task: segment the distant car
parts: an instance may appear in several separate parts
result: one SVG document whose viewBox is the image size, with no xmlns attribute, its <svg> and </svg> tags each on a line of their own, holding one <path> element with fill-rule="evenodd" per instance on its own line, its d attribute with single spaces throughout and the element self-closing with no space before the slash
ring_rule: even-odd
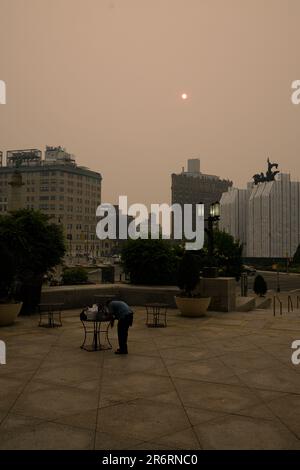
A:
<svg viewBox="0 0 300 470">
<path fill-rule="evenodd" d="M 250 276 L 254 276 L 256 273 L 256 269 L 254 267 L 246 265 L 244 265 L 243 268 L 243 272 L 247 273 Z"/>
</svg>

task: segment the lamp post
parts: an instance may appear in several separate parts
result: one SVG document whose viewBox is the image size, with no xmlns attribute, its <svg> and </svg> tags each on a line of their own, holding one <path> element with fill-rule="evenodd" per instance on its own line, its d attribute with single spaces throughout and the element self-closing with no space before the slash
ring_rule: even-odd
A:
<svg viewBox="0 0 300 470">
<path fill-rule="evenodd" d="M 204 220 L 206 221 L 208 225 L 205 229 L 205 231 L 208 237 L 208 251 L 209 257 L 213 257 L 214 247 L 214 229 L 215 223 L 219 221 L 220 219 L 220 206 L 219 202 L 215 202 L 210 205 L 210 212 L 208 218 Z"/>
<path fill-rule="evenodd" d="M 215 202 L 210 205 L 210 209 L 208 218 L 204 221 L 208 223 L 205 231 L 207 235 L 208 243 L 208 254 L 210 259 L 213 259 L 214 251 L 214 229 L 215 225 L 220 219 L 220 206 L 219 202 Z M 208 266 L 203 269 L 203 276 L 212 278 L 217 277 L 217 268 L 212 266 Z"/>
</svg>

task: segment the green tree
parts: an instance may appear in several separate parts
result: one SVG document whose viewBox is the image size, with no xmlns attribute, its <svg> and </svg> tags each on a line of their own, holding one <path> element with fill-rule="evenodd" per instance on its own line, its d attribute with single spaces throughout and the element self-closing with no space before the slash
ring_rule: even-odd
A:
<svg viewBox="0 0 300 470">
<path fill-rule="evenodd" d="M 266 294 L 267 290 L 267 284 L 263 276 L 259 275 L 255 276 L 254 285 L 253 289 L 256 294 L 262 297 Z"/>
<path fill-rule="evenodd" d="M 201 249 L 199 253 L 201 260 L 201 267 L 209 267 L 213 266 L 217 267 L 221 276 L 228 277 L 234 277 L 238 280 L 241 275 L 243 263 L 242 262 L 242 253 L 243 247 L 238 240 L 236 242 L 232 236 L 224 231 L 214 230 L 214 243 L 213 258 L 208 256 L 207 240 L 202 251 Z"/>
<path fill-rule="evenodd" d="M 130 282 L 135 284 L 154 285 L 171 285 L 176 284 L 177 280 L 179 262 L 183 254 L 183 249 L 177 245 L 173 245 L 170 241 L 160 239 L 156 240 L 150 239 L 139 239 L 135 240 L 129 239 L 124 245 L 121 252 L 121 256 L 123 267 L 125 272 L 130 278 Z"/>
<path fill-rule="evenodd" d="M 50 218 L 39 211 L 24 209 L 13 212 L 9 214 L 0 216 L 0 243 L 8 247 L 9 252 L 13 254 L 12 260 L 9 264 L 15 271 L 16 291 L 15 296 L 17 300 L 23 300 L 23 305 L 22 312 L 27 314 L 33 312 L 40 300 L 41 290 L 43 279 L 45 274 L 61 262 L 65 252 L 65 242 L 62 227 L 56 224 L 50 222 Z"/>
</svg>

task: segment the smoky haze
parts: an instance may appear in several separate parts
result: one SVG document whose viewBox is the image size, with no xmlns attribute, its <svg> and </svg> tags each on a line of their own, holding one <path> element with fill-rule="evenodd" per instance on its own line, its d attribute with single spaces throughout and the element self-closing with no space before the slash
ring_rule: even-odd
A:
<svg viewBox="0 0 300 470">
<path fill-rule="evenodd" d="M 264 171 L 267 157 L 280 163 L 280 170 L 290 172 L 296 180 L 300 171 L 299 152 L 300 107 L 291 104 L 291 81 L 300 78 L 300 61 L 297 47 L 300 42 L 300 2 L 296 0 L 21 0 L 0 0 L 0 79 L 7 83 L 7 104 L 0 107 L 0 150 L 19 148 L 42 148 L 46 145 L 62 145 L 77 156 L 77 162 L 103 174 L 103 201 L 115 203 L 119 194 L 127 194 L 130 202 L 157 203 L 170 201 L 170 173 L 180 171 L 187 158 L 200 157 L 202 171 L 232 179 L 235 186 L 244 186 L 254 173 Z M 182 93 L 187 93 L 187 99 L 182 99 Z"/>
</svg>

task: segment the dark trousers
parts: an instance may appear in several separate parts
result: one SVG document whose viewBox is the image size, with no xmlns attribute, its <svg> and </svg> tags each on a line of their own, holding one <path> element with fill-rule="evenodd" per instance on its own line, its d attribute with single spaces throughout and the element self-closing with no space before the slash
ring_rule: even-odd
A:
<svg viewBox="0 0 300 470">
<path fill-rule="evenodd" d="M 123 318 L 118 321 L 118 334 L 119 348 L 121 352 L 128 352 L 127 346 L 128 330 L 130 325 L 131 327 L 132 323 L 132 319 L 131 315 Z"/>
</svg>

